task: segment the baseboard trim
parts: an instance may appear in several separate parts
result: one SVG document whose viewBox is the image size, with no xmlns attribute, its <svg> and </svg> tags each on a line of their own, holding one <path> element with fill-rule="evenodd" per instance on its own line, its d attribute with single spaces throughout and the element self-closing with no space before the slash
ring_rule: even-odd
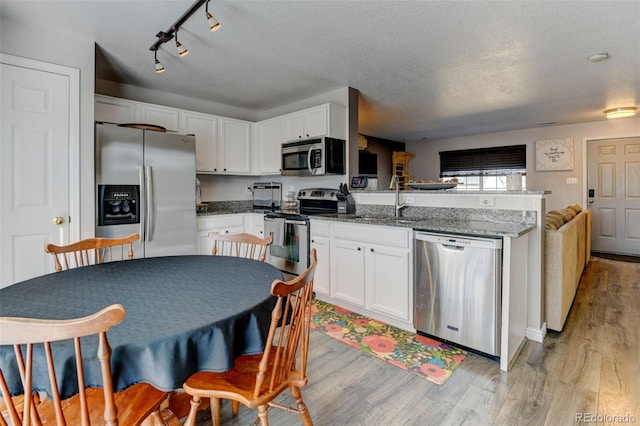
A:
<svg viewBox="0 0 640 426">
<path fill-rule="evenodd" d="M 542 328 L 538 329 L 531 327 L 527 327 L 525 331 L 525 335 L 528 339 L 536 342 L 543 343 L 545 337 L 547 333 L 546 323 L 543 323 Z"/>
</svg>

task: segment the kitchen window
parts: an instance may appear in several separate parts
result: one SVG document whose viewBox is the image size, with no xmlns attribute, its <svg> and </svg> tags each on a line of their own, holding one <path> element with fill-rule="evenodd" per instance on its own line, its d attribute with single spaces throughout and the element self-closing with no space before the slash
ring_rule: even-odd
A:
<svg viewBox="0 0 640 426">
<path fill-rule="evenodd" d="M 440 177 L 446 179 L 456 178 L 462 184 L 458 186 L 457 190 L 494 191 L 507 189 L 507 175 L 516 173 L 522 175 L 523 190 L 526 186 L 526 145 L 508 146 L 440 152 Z"/>
</svg>

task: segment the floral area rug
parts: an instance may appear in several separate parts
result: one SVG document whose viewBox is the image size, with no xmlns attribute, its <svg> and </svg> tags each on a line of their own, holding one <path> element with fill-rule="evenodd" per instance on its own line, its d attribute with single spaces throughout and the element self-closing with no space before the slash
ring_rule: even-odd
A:
<svg viewBox="0 0 640 426">
<path fill-rule="evenodd" d="M 312 309 L 311 328 L 320 331 L 353 347 L 402 369 L 424 377 L 431 382 L 442 385 L 460 365 L 466 357 L 466 352 L 462 350 L 430 338 L 423 336 L 383 323 L 331 304 L 314 299 Z"/>
</svg>

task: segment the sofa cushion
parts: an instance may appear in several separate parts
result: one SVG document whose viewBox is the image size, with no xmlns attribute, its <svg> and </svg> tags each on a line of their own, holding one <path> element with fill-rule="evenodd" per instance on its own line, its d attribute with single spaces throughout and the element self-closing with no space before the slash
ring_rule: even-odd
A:
<svg viewBox="0 0 640 426">
<path fill-rule="evenodd" d="M 552 214 L 547 214 L 545 217 L 545 229 L 557 230 L 558 229 L 562 226 L 563 226 L 564 222 L 563 217 L 558 215 Z"/>
<path fill-rule="evenodd" d="M 576 213 L 577 214 L 581 212 L 582 211 L 582 207 L 578 204 L 572 204 L 574 205 L 569 205 L 567 208 L 574 210 Z"/>
</svg>

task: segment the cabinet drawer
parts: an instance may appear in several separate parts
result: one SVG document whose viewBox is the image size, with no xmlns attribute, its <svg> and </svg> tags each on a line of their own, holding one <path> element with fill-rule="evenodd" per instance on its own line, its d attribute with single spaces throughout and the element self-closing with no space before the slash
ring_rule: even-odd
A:
<svg viewBox="0 0 640 426">
<path fill-rule="evenodd" d="M 354 224 L 332 223 L 331 228 L 332 234 L 334 239 L 351 240 L 364 243 L 371 243 L 397 247 L 408 248 L 411 240 L 411 231 L 405 228 L 401 228 L 382 226 L 377 226 Z"/>
<path fill-rule="evenodd" d="M 203 230 L 219 228 L 244 227 L 244 215 L 240 214 L 232 214 L 228 215 L 217 215 L 206 217 L 197 217 L 197 230 Z"/>
</svg>

